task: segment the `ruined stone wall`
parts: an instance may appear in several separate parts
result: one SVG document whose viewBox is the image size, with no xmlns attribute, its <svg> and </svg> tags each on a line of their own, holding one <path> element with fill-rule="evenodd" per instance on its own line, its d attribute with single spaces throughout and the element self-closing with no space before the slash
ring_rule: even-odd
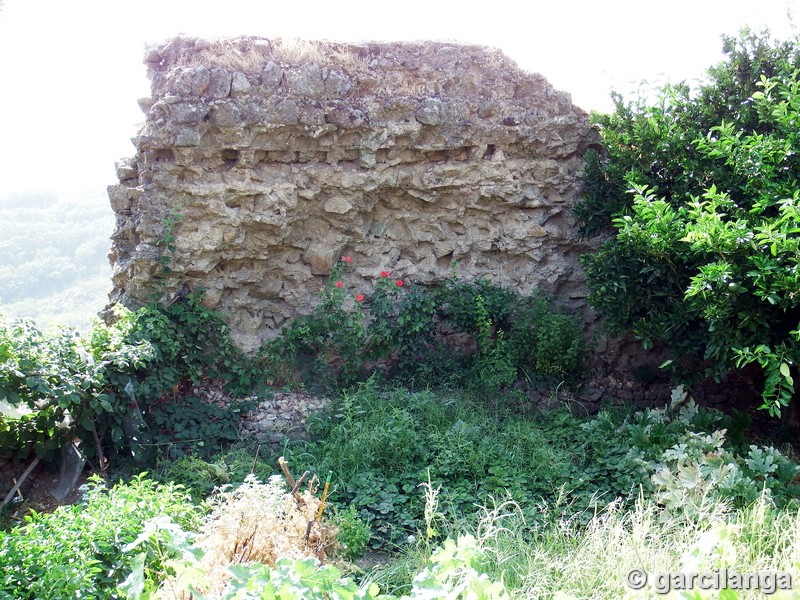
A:
<svg viewBox="0 0 800 600">
<path fill-rule="evenodd" d="M 425 284 L 447 277 L 455 261 L 460 278 L 480 277 L 527 292 L 536 287 L 567 297 L 576 309 L 585 308 L 582 278 L 576 259 L 584 250 L 571 209 L 578 197 L 583 153 L 599 140 L 586 115 L 540 75 L 524 72 L 496 49 L 440 43 L 370 43 L 358 45 L 298 42 L 249 38 L 213 41 L 178 38 L 148 52 L 146 60 L 152 82 L 152 97 L 139 101 L 147 117 L 135 141 L 136 156 L 118 163 L 119 184 L 108 188 L 117 223 L 110 258 L 114 267 L 112 299 L 134 308 L 165 292 L 167 299 L 183 289 L 206 289 L 206 304 L 222 310 L 238 343 L 249 351 L 273 335 L 295 314 L 309 312 L 332 264 L 342 255 L 351 256 L 355 277 L 347 285 L 367 293 L 382 269 L 413 283 Z M 172 251 L 166 242 L 168 217 L 178 214 Z M 169 274 L 160 276 L 159 257 L 169 251 Z"/>
</svg>

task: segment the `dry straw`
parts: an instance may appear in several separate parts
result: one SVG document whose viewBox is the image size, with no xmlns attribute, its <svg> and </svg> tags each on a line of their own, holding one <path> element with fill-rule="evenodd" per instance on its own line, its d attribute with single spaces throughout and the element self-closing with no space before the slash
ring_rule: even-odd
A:
<svg viewBox="0 0 800 600">
<path fill-rule="evenodd" d="M 321 525 L 317 518 L 320 502 L 309 489 L 299 493 L 300 503 L 291 493 L 287 493 L 284 481 L 278 476 L 274 476 L 266 483 L 261 483 L 251 474 L 241 486 L 233 490 L 222 491 L 214 497 L 212 511 L 201 531 L 197 544 L 206 553 L 198 566 L 204 572 L 208 586 L 204 593 L 220 593 L 230 579 L 228 567 L 235 564 L 262 563 L 272 567 L 279 558 L 287 557 L 294 559 L 314 557 L 322 561 L 335 544 L 336 528 Z M 188 600 L 192 597 L 188 590 L 184 590 L 176 596 Z M 163 586 L 174 594 L 175 581 Z"/>
</svg>

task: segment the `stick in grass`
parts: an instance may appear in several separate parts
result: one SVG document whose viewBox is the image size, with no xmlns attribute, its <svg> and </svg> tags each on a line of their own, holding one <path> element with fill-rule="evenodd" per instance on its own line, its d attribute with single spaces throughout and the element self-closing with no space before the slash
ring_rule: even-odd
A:
<svg viewBox="0 0 800 600">
<path fill-rule="evenodd" d="M 32 462 L 28 467 L 23 473 L 19 480 L 18 480 L 4 499 L 1 506 L 4 506 L 10 502 L 21 486 L 39 462 L 39 458 L 37 455 Z"/>
<path fill-rule="evenodd" d="M 289 470 L 285 459 L 282 455 L 278 460 L 279 464 L 290 487 L 293 491 L 293 495 L 297 503 L 304 506 L 305 502 L 300 495 L 296 490 L 296 483 Z"/>
</svg>

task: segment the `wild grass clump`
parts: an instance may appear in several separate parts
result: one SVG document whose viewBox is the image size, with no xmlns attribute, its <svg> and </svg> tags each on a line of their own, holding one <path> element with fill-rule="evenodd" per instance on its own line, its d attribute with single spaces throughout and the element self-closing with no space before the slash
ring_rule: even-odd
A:
<svg viewBox="0 0 800 600">
<path fill-rule="evenodd" d="M 542 524 L 529 524 L 515 502 L 508 500 L 481 509 L 472 524 L 449 524 L 448 538 L 473 536 L 483 558 L 482 569 L 490 581 L 501 581 L 512 598 L 610 599 L 644 597 L 658 591 L 657 574 L 685 572 L 712 573 L 718 568 L 737 573 L 792 573 L 796 579 L 800 560 L 800 512 L 776 509 L 765 496 L 745 509 L 733 510 L 723 502 L 708 503 L 703 514 L 688 518 L 674 517 L 652 502 L 640 499 L 632 510 L 624 510 L 619 503 L 612 503 L 584 524 L 548 513 L 547 506 Z M 370 572 L 366 581 L 373 582 L 389 593 L 407 593 L 412 576 L 430 559 L 431 544 L 421 541 L 406 549 L 399 559 Z M 628 574 L 636 569 L 647 573 L 649 582 L 643 593 L 634 591 L 627 583 Z M 764 598 L 763 591 L 744 590 L 725 598 Z M 718 597 L 695 589 L 698 599 Z"/>
</svg>

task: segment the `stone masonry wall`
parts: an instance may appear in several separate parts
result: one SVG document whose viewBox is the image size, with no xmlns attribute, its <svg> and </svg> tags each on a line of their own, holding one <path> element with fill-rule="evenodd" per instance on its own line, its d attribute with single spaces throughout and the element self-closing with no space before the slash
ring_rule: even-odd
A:
<svg viewBox="0 0 800 600">
<path fill-rule="evenodd" d="M 332 265 L 342 255 L 351 256 L 355 277 L 348 286 L 367 293 L 382 269 L 413 283 L 426 284 L 447 277 L 455 260 L 460 278 L 482 277 L 526 292 L 537 286 L 565 297 L 590 320 L 577 256 L 586 251 L 570 209 L 578 197 L 584 151 L 599 141 L 584 112 L 572 105 L 569 95 L 553 89 L 541 75 L 524 72 L 496 49 L 441 43 L 369 43 L 357 45 L 244 38 L 212 41 L 177 37 L 146 54 L 153 97 L 139 101 L 147 117 L 134 141 L 136 155 L 117 164 L 119 183 L 108 190 L 117 221 L 110 258 L 114 268 L 112 300 L 134 308 L 163 293 L 168 299 L 183 290 L 205 288 L 207 304 L 223 311 L 238 344 L 250 351 L 275 334 L 293 315 L 310 311 Z M 173 251 L 168 249 L 168 219 L 176 214 Z M 159 258 L 169 252 L 169 274 L 163 275 Z"/>
</svg>

